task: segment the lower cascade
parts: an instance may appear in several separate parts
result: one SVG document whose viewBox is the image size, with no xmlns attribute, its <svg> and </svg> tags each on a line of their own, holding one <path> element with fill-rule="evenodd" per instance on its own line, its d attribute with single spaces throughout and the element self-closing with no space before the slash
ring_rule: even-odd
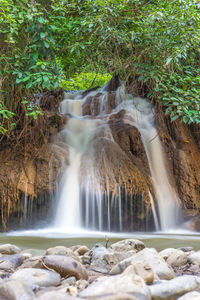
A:
<svg viewBox="0 0 200 300">
<path fill-rule="evenodd" d="M 67 123 L 65 127 L 58 135 L 55 142 L 55 148 L 62 153 L 62 165 L 57 185 L 56 200 L 57 207 L 55 214 L 54 225 L 55 229 L 67 231 L 82 228 L 92 230 L 109 231 L 161 230 L 165 231 L 178 226 L 179 200 L 169 181 L 162 145 L 154 122 L 154 110 L 148 100 L 127 94 L 123 84 L 114 92 L 106 91 L 106 86 L 99 91 L 93 91 L 86 94 L 82 92 L 72 93 L 65 93 L 65 97 L 60 106 L 60 112 L 67 116 Z M 117 141 L 120 135 L 124 137 L 123 150 Z M 132 161 L 130 155 L 134 158 L 137 152 L 141 155 L 140 160 Z M 135 134 L 135 138 L 131 140 L 126 134 L 130 131 Z M 131 146 L 131 152 L 126 146 L 128 142 Z M 143 146 L 144 154 L 139 153 Z"/>
</svg>

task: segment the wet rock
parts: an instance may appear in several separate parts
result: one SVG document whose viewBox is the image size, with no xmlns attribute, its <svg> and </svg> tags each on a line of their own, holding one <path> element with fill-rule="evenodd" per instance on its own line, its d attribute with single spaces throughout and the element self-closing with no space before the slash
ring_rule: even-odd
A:
<svg viewBox="0 0 200 300">
<path fill-rule="evenodd" d="M 10 278 L 13 279 L 18 280 L 25 283 L 25 284 L 34 289 L 34 288 L 38 286 L 41 287 L 55 286 L 59 284 L 61 279 L 60 275 L 55 272 L 47 270 L 32 268 L 24 268 L 26 269 L 21 269 L 15 272 Z"/>
<path fill-rule="evenodd" d="M 200 266 L 200 251 L 196 251 L 198 252 L 193 253 L 188 256 L 188 262 L 194 264 L 195 264 Z"/>
<path fill-rule="evenodd" d="M 187 252 L 184 252 L 181 250 L 176 249 L 172 248 L 169 248 L 165 249 L 159 253 L 159 256 L 163 258 L 167 263 L 169 265 L 173 267 L 177 267 L 182 266 L 187 264 L 187 256 L 188 256 Z"/>
<path fill-rule="evenodd" d="M 194 291 L 192 292 L 190 292 L 185 294 L 177 299 L 178 300 L 200 300 L 200 292 Z"/>
<path fill-rule="evenodd" d="M 47 249 L 46 253 L 44 254 L 49 255 L 60 255 L 67 256 L 71 257 L 79 262 L 81 262 L 79 257 L 77 255 L 76 256 L 72 250 L 66 247 L 62 246 L 58 246 L 51 248 Z"/>
<path fill-rule="evenodd" d="M 23 263 L 23 256 L 20 254 L 15 254 L 11 255 L 7 255 L 0 257 L 0 269 L 3 270 L 7 271 L 11 270 L 11 271 L 15 269 Z"/>
<path fill-rule="evenodd" d="M 35 296 L 33 292 L 27 285 L 20 281 L 16 280 L 12 280 L 8 279 L 10 280 L 5 280 L 2 282 L 0 282 L 0 299 L 3 300 L 35 300 Z"/>
<path fill-rule="evenodd" d="M 57 272 L 63 277 L 70 276 L 75 276 L 77 280 L 78 279 L 83 279 L 87 280 L 88 276 L 85 268 L 82 264 L 75 260 L 71 257 L 67 257 L 62 255 L 47 255 L 44 260 L 44 264 L 48 267 L 55 270 Z"/>
<path fill-rule="evenodd" d="M 145 300 L 150 299 L 143 294 L 139 293 L 130 293 L 132 294 L 126 293 L 120 293 L 118 294 L 106 294 L 99 296 L 95 297 L 91 297 L 88 299 L 93 300 L 99 300 L 97 299 L 102 300 Z"/>
<path fill-rule="evenodd" d="M 110 265 L 115 265 L 121 261 L 132 256 L 132 255 L 136 253 L 134 250 L 130 250 L 132 251 L 124 252 L 120 252 L 108 253 L 103 256 L 104 261 L 105 261 Z"/>
<path fill-rule="evenodd" d="M 178 248 L 178 250 L 182 250 L 184 252 L 189 252 L 193 251 L 193 247 L 182 247 Z"/>
<path fill-rule="evenodd" d="M 123 240 L 118 242 L 111 245 L 110 248 L 116 251 L 126 251 L 135 250 L 136 252 L 140 251 L 145 248 L 145 247 L 144 243 L 138 240 L 132 239 L 125 239 L 127 240 Z"/>
<path fill-rule="evenodd" d="M 159 256 L 158 252 L 154 249 L 149 248 L 145 248 L 131 257 L 122 261 L 112 268 L 110 274 L 118 274 L 125 270 L 128 266 L 135 263 L 135 262 L 142 261 L 147 263 L 151 268 L 154 274 L 155 279 L 156 278 L 169 280 L 175 277 L 175 274 L 171 267 L 167 265 L 167 264 L 163 258 Z"/>
<path fill-rule="evenodd" d="M 111 250 L 106 248 L 102 245 L 99 243 L 95 245 L 89 252 L 89 256 L 91 256 L 91 261 L 94 265 L 94 262 L 96 265 L 98 261 L 99 264 L 104 264 L 106 263 L 103 259 L 106 254 L 110 254 L 111 252 Z"/>
<path fill-rule="evenodd" d="M 41 268 L 43 267 L 43 263 L 42 262 L 43 256 L 36 256 L 25 260 L 21 266 L 19 267 L 20 269 L 25 268 Z"/>
<path fill-rule="evenodd" d="M 160 299 L 174 300 L 185 293 L 188 292 L 195 290 L 195 289 L 200 287 L 200 278 L 196 276 L 190 275 L 183 275 L 185 276 L 178 277 L 168 281 L 161 283 L 155 284 L 151 286 L 150 285 L 151 295 L 153 300 L 162 300 Z"/>
<path fill-rule="evenodd" d="M 79 294 L 80 297 L 84 297 L 87 298 L 100 296 L 108 294 L 108 291 L 110 294 L 131 293 L 140 293 L 144 295 L 148 299 L 150 299 L 150 294 L 149 289 L 142 278 L 134 274 L 133 271 L 132 266 L 131 266 L 125 270 L 122 274 L 108 277 L 107 276 L 101 277 L 100 277 L 94 282 L 81 292 Z"/>
<path fill-rule="evenodd" d="M 81 256 L 88 252 L 89 250 L 90 249 L 86 246 L 85 245 L 81 246 L 74 252 Z"/>
<path fill-rule="evenodd" d="M 20 248 L 17 247 L 17 246 L 10 244 L 3 244 L 5 245 L 0 245 L 0 253 L 3 254 L 16 254 L 20 252 L 21 251 Z"/>
<path fill-rule="evenodd" d="M 21 252 L 22 255 L 24 260 L 29 259 L 33 258 L 32 257 L 32 254 L 30 253 L 25 252 Z"/>
</svg>

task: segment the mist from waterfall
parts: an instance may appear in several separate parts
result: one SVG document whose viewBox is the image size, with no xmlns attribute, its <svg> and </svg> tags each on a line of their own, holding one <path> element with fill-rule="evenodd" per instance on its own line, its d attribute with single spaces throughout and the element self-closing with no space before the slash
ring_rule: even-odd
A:
<svg viewBox="0 0 200 300">
<path fill-rule="evenodd" d="M 175 192 L 170 185 L 167 173 L 165 158 L 160 140 L 154 122 L 154 111 L 151 105 L 147 100 L 126 94 L 125 85 L 121 85 L 116 92 L 114 107 L 110 113 L 106 111 L 107 103 L 109 100 L 107 89 L 101 89 L 101 94 L 99 97 L 98 114 L 93 113 L 95 106 L 95 96 L 98 92 L 92 92 L 83 97 L 81 92 L 74 94 L 66 93 L 65 97 L 60 106 L 60 112 L 68 116 L 67 124 L 63 130 L 58 134 L 57 141 L 58 147 L 64 148 L 67 157 L 63 160 L 61 169 L 63 174 L 59 180 L 56 196 L 57 206 L 55 214 L 54 227 L 60 230 L 69 231 L 73 229 L 84 228 L 102 231 L 125 231 L 128 225 L 130 231 L 134 231 L 133 221 L 134 215 L 134 210 L 139 208 L 134 206 L 135 201 L 133 194 L 122 188 L 109 167 L 109 159 L 107 156 L 107 149 L 112 148 L 120 151 L 118 146 L 114 140 L 108 121 L 110 116 L 119 112 L 125 109 L 125 113 L 123 122 L 135 127 L 139 130 L 148 160 L 154 191 L 154 198 L 149 191 L 155 227 L 156 230 L 160 229 L 165 231 L 172 228 L 176 227 L 178 213 L 179 209 L 178 200 Z M 88 98 L 91 97 L 90 107 L 92 114 L 83 116 L 82 109 Z M 138 199 L 142 206 L 141 210 L 149 209 L 145 205 L 143 199 Z M 124 214 L 129 214 L 129 218 L 126 225 L 123 221 Z M 104 171 L 104 178 L 102 178 L 102 168 Z M 114 187 L 110 192 L 110 186 Z M 148 228 L 148 220 L 146 220 L 146 224 Z"/>
</svg>

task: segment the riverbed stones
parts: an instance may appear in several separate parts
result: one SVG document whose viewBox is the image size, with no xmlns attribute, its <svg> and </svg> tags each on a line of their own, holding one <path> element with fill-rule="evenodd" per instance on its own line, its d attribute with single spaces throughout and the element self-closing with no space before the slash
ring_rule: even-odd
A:
<svg viewBox="0 0 200 300">
<path fill-rule="evenodd" d="M 32 290 L 24 283 L 18 280 L 13 280 L 10 279 L 6 280 L 2 281 L 4 282 L 0 282 L 0 299 L 3 300 L 35 300 L 35 296 Z"/>
<path fill-rule="evenodd" d="M 188 262 L 192 264 L 194 264 L 200 266 L 200 250 L 196 252 L 189 255 L 188 258 Z"/>
<path fill-rule="evenodd" d="M 143 250 L 145 248 L 145 244 L 141 241 L 134 239 L 126 239 L 115 243 L 110 246 L 110 248 L 116 251 L 120 252 L 134 250 L 137 252 Z"/>
<path fill-rule="evenodd" d="M 148 299 L 150 299 L 150 293 L 149 289 L 142 278 L 137 275 L 134 274 L 133 270 L 133 266 L 129 266 L 121 275 L 107 276 L 100 277 L 85 289 L 81 292 L 79 294 L 80 297 L 87 298 L 105 295 L 109 293 L 111 294 L 128 293 L 142 293 Z"/>
<path fill-rule="evenodd" d="M 41 287 L 56 286 L 60 283 L 61 279 L 60 275 L 58 273 L 48 270 L 33 268 L 24 268 L 26 269 L 21 269 L 12 274 L 10 278 L 13 279 L 18 280 L 25 283 L 25 284 L 34 289 L 34 288 L 38 286 Z"/>
<path fill-rule="evenodd" d="M 119 293 L 117 294 L 106 294 L 99 296 L 95 297 L 91 297 L 88 299 L 93 300 L 146 300 L 150 299 L 143 294 L 139 293 Z"/>
<path fill-rule="evenodd" d="M 58 246 L 51 248 L 47 249 L 47 250 L 45 254 L 48 255 L 60 255 L 67 256 L 71 257 L 79 262 L 81 262 L 79 257 L 69 248 L 62 246 Z"/>
<path fill-rule="evenodd" d="M 184 252 L 181 250 L 176 249 L 172 248 L 168 248 L 166 249 L 165 249 L 159 253 L 159 256 L 163 258 L 167 263 L 169 265 L 173 267 L 179 267 L 187 264 L 187 260 L 188 255 L 187 252 Z"/>
<path fill-rule="evenodd" d="M 23 257 L 19 252 L 18 254 L 8 255 L 4 255 L 0 257 L 0 269 L 3 270 L 8 271 L 12 271 L 22 264 L 23 262 Z"/>
<path fill-rule="evenodd" d="M 136 252 L 133 250 L 126 252 L 118 252 L 116 251 L 112 253 L 108 253 L 103 256 L 104 262 L 105 260 L 107 264 L 111 265 L 115 265 L 121 261 L 132 256 Z"/>
<path fill-rule="evenodd" d="M 77 280 L 82 279 L 87 280 L 88 278 L 87 272 L 85 268 L 82 264 L 75 260 L 71 257 L 69 257 L 61 255 L 49 255 L 44 258 L 44 263 L 47 267 L 52 269 L 59 273 L 62 277 L 66 277 L 72 276 L 76 277 Z"/>
<path fill-rule="evenodd" d="M 84 246 L 80 246 L 77 250 L 76 248 L 75 254 L 79 254 L 77 255 L 81 256 L 88 252 L 89 250 L 89 248 L 87 246 L 83 245 Z"/>
<path fill-rule="evenodd" d="M 34 256 L 36 257 L 32 257 L 28 259 L 24 260 L 23 264 L 19 267 L 20 269 L 25 268 L 42 268 L 43 266 L 43 256 Z"/>
<path fill-rule="evenodd" d="M 106 254 L 109 254 L 113 252 L 109 249 L 105 248 L 102 244 L 98 243 L 89 251 L 88 255 L 91 257 L 91 262 L 94 264 L 98 264 L 96 263 L 102 264 L 106 264 L 106 263 L 103 259 Z"/>
<path fill-rule="evenodd" d="M 37 293 L 36 296 L 35 300 L 72 300 L 81 299 L 71 296 L 65 292 L 61 291 L 57 288 L 48 288 L 43 290 L 42 290 Z"/>
<path fill-rule="evenodd" d="M 190 292 L 185 294 L 177 299 L 178 300 L 200 300 L 200 292 L 194 291 L 192 292 Z"/>
<path fill-rule="evenodd" d="M 2 244 L 4 245 L 0 245 L 0 254 L 16 254 L 20 252 L 20 248 L 14 245 L 10 244 Z"/>
<path fill-rule="evenodd" d="M 155 249 L 151 248 L 145 248 L 139 252 L 129 258 L 122 261 L 115 266 L 114 266 L 110 272 L 111 275 L 118 274 L 125 270 L 128 266 L 137 262 L 140 261 L 144 262 L 150 266 L 154 274 L 154 278 L 156 279 L 156 278 L 160 279 L 167 280 L 171 279 L 175 277 L 175 274 L 171 267 L 167 265 L 167 264 L 163 258 L 159 256 L 158 252 Z"/>
<path fill-rule="evenodd" d="M 150 286 L 151 296 L 152 296 L 152 300 L 162 300 L 160 299 L 174 300 L 186 293 L 194 290 L 198 288 L 200 288 L 200 278 L 196 276 L 190 275 L 185 275 L 173 279 L 171 280 L 156 284 Z"/>
</svg>

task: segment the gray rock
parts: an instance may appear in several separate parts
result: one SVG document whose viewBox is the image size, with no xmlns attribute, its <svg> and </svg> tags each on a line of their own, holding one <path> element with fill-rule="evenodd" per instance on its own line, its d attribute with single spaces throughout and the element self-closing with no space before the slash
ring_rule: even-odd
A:
<svg viewBox="0 0 200 300">
<path fill-rule="evenodd" d="M 3 254 L 16 254 L 20 252 L 21 251 L 20 248 L 14 245 L 10 244 L 2 244 L 4 245 L 0 245 L 0 253 Z"/>
<path fill-rule="evenodd" d="M 177 299 L 178 300 L 200 300 L 200 292 L 194 291 L 192 292 L 190 292 L 185 294 Z"/>
<path fill-rule="evenodd" d="M 165 249 L 159 253 L 159 256 L 163 258 L 167 263 L 169 265 L 173 267 L 179 267 L 187 264 L 187 261 L 188 253 L 184 252 L 181 250 L 176 249 L 172 248 L 169 248 Z"/>
<path fill-rule="evenodd" d="M 184 252 L 189 252 L 193 251 L 193 247 L 182 247 L 178 248 L 178 250 L 182 250 Z"/>
<path fill-rule="evenodd" d="M 42 290 L 37 293 L 35 300 L 72 300 L 81 299 L 79 298 L 73 297 L 67 294 L 67 293 L 55 288 L 48 288 L 43 290 Z"/>
<path fill-rule="evenodd" d="M 142 242 L 138 240 L 134 239 L 127 239 L 120 241 L 111 245 L 110 248 L 116 251 L 126 251 L 135 250 L 137 252 L 143 250 L 145 248 L 145 244 Z"/>
<path fill-rule="evenodd" d="M 20 281 L 16 280 L 12 280 L 8 279 L 9 280 L 4 280 L 4 281 L 0 283 L 0 299 L 3 300 L 34 300 L 35 298 L 35 296 L 33 292 L 27 285 Z"/>
<path fill-rule="evenodd" d="M 135 263 L 139 261 L 142 261 L 148 264 L 151 268 L 154 274 L 154 278 L 157 279 L 162 279 L 167 280 L 171 279 L 175 277 L 175 274 L 171 267 L 167 265 L 167 264 L 163 258 L 159 256 L 158 252 L 154 249 L 150 248 L 146 248 L 131 257 L 122 261 L 115 266 L 114 266 L 110 272 L 111 275 L 118 274 L 125 270 L 128 266 Z"/>
<path fill-rule="evenodd" d="M 111 265 L 115 265 L 121 261 L 132 256 L 132 255 L 136 253 L 135 251 L 131 250 L 132 251 L 124 252 L 118 252 L 108 253 L 103 256 L 103 260 L 106 261 L 107 264 Z"/>
<path fill-rule="evenodd" d="M 71 257 L 79 262 L 81 262 L 80 258 L 69 248 L 62 246 L 58 246 L 51 248 L 47 249 L 45 254 L 48 255 L 60 255 L 67 256 Z"/>
<path fill-rule="evenodd" d="M 25 260 L 21 266 L 19 267 L 20 269 L 25 268 L 43 268 L 43 262 L 42 264 L 43 258 L 43 256 L 36 256 Z"/>
<path fill-rule="evenodd" d="M 82 264 L 70 257 L 68 257 L 60 255 L 47 255 L 44 260 L 44 264 L 48 267 L 54 270 L 59 273 L 62 277 L 71 276 L 77 277 L 75 278 L 77 279 L 83 279 L 87 280 L 88 278 L 87 272 L 85 268 Z"/>
<path fill-rule="evenodd" d="M 102 244 L 99 243 L 97 244 L 90 250 L 88 254 L 89 254 L 90 257 L 91 255 L 91 262 L 93 263 L 97 263 L 97 262 L 104 264 L 105 264 L 105 260 L 104 262 L 103 259 L 104 255 L 112 253 L 113 252 L 109 249 L 105 248 Z"/>
<path fill-rule="evenodd" d="M 150 299 L 143 294 L 139 293 L 130 293 L 132 294 L 126 293 L 120 293 L 118 294 L 106 294 L 99 296 L 95 297 L 91 297 L 88 299 L 93 300 L 145 300 Z"/>
<path fill-rule="evenodd" d="M 111 294 L 130 293 L 140 293 L 144 295 L 147 299 L 150 299 L 150 294 L 149 289 L 142 278 L 134 274 L 133 270 L 133 266 L 131 266 L 125 270 L 122 274 L 108 277 L 108 276 L 99 277 L 98 279 L 81 292 L 79 294 L 80 297 L 84 297 L 88 298 L 91 297 L 95 297 L 105 295 L 109 293 Z"/>
<path fill-rule="evenodd" d="M 21 269 L 17 271 L 13 274 L 11 275 L 10 279 L 13 279 L 18 280 L 24 283 L 33 289 L 38 286 L 41 287 L 55 286 L 59 284 L 61 280 L 61 279 L 60 275 L 55 272 L 47 270 L 32 268 L 24 268 L 26 269 Z"/>
<path fill-rule="evenodd" d="M 200 267 L 200 250 L 196 252 L 189 255 L 188 258 L 188 262 L 194 264 L 199 265 Z"/>
<path fill-rule="evenodd" d="M 7 271 L 11 271 L 15 269 L 23 263 L 23 256 L 20 254 L 14 254 L 12 255 L 5 255 L 0 257 L 0 269 L 3 270 Z"/>
<path fill-rule="evenodd" d="M 69 248 L 77 255 L 81 256 L 88 252 L 90 249 L 85 245 L 75 245 L 77 246 L 73 246 Z"/>
<path fill-rule="evenodd" d="M 151 294 L 153 300 L 162 300 L 160 299 L 174 300 L 186 293 L 194 290 L 200 287 L 200 278 L 196 276 L 190 275 L 184 275 L 162 283 L 157 284 L 150 286 Z"/>
</svg>

